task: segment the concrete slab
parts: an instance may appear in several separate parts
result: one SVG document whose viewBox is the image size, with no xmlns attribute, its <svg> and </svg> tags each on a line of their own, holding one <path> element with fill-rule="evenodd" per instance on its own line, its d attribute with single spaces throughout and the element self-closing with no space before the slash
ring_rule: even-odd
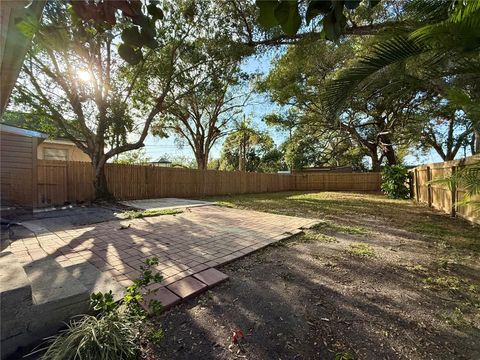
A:
<svg viewBox="0 0 480 360">
<path fill-rule="evenodd" d="M 194 207 L 210 205 L 214 203 L 202 201 L 186 199 L 172 198 L 159 198 L 157 199 L 136 200 L 130 201 L 124 201 L 120 202 L 121 204 L 143 210 L 156 209 L 169 209 L 178 208 Z"/>
<path fill-rule="evenodd" d="M 27 275 L 20 264 L 12 253 L 8 252 L 4 252 L 0 254 L 0 310 L 1 325 L 0 329 L 1 341 L 0 349 L 5 346 L 8 348 L 7 340 L 17 338 L 27 331 L 28 325 L 28 318 L 27 314 L 33 305 L 32 298 L 32 290 Z M 12 343 L 18 344 L 18 339 Z"/>
<path fill-rule="evenodd" d="M 10 306 L 15 307 L 21 304 L 28 306 L 32 305 L 32 291 L 29 280 L 23 268 L 13 253 L 9 252 L 2 252 L 0 255 L 0 292 L 2 313 L 3 315 L 4 309 L 7 313 Z"/>
<path fill-rule="evenodd" d="M 36 305 L 58 301 L 62 301 L 68 304 L 73 299 L 76 301 L 82 299 L 88 300 L 89 296 L 87 288 L 79 281 L 61 266 L 51 257 L 46 257 L 32 262 L 24 266 L 25 271 L 30 282 L 32 289 L 33 300 Z"/>
<path fill-rule="evenodd" d="M 167 289 L 171 291 L 180 297 L 184 300 L 188 299 L 207 289 L 207 285 L 192 277 L 193 276 L 189 276 L 167 286 Z"/>
<path fill-rule="evenodd" d="M 65 269 L 86 288 L 89 294 L 100 292 L 105 293 L 111 290 L 115 301 L 121 300 L 125 291 L 125 287 L 118 283 L 115 279 L 100 271 L 93 265 L 87 262 L 82 262 L 82 263 L 66 267 Z"/>
<path fill-rule="evenodd" d="M 39 210 L 27 215 L 19 216 L 15 218 L 16 223 L 26 227 L 37 234 L 44 232 L 44 228 L 53 231 L 58 231 L 71 228 L 72 227 L 93 224 L 118 219 L 122 209 L 107 208 L 98 206 L 66 206 L 60 208 Z"/>
<path fill-rule="evenodd" d="M 193 275 L 193 277 L 207 285 L 210 288 L 222 282 L 227 280 L 229 277 L 225 274 L 216 269 L 212 268 L 211 268 L 198 273 Z"/>
</svg>

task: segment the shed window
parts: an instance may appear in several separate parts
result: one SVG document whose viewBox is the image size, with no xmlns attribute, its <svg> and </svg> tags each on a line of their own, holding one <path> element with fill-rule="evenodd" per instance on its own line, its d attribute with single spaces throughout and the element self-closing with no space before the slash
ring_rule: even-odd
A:
<svg viewBox="0 0 480 360">
<path fill-rule="evenodd" d="M 65 149 L 45 148 L 44 149 L 44 159 L 47 160 L 60 160 L 67 161 L 68 159 L 68 151 Z"/>
</svg>

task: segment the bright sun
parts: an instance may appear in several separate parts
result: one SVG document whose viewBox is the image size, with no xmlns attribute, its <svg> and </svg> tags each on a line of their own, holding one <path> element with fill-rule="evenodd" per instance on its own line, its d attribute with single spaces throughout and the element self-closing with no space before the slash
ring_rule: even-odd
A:
<svg viewBox="0 0 480 360">
<path fill-rule="evenodd" d="M 90 72 L 86 70 L 79 70 L 77 73 L 78 78 L 82 81 L 85 82 L 90 82 L 91 78 Z"/>
</svg>

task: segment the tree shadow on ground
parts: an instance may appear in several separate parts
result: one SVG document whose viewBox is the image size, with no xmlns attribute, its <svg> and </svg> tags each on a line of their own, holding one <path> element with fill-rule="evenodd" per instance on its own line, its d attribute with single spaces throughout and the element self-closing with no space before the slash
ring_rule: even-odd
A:
<svg viewBox="0 0 480 360">
<path fill-rule="evenodd" d="M 438 319 L 438 310 L 448 308 L 451 304 L 418 285 L 414 275 L 403 268 L 379 263 L 374 260 L 363 260 L 335 255 L 328 257 L 335 260 L 335 267 L 306 260 L 304 251 L 290 248 L 270 248 L 260 254 L 251 256 L 222 268 L 230 277 L 229 283 L 215 289 L 201 298 L 192 300 L 160 318 L 158 324 L 166 329 L 166 337 L 159 349 L 160 356 L 175 359 L 226 359 L 235 358 L 236 346 L 233 355 L 228 349 L 232 331 L 240 329 L 247 334 L 244 345 L 246 359 L 333 359 L 336 352 L 350 352 L 360 359 L 388 358 L 393 359 L 414 358 L 457 359 L 471 359 L 480 353 L 480 345 L 475 341 L 480 332 L 473 329 L 456 329 L 448 326 Z"/>
</svg>

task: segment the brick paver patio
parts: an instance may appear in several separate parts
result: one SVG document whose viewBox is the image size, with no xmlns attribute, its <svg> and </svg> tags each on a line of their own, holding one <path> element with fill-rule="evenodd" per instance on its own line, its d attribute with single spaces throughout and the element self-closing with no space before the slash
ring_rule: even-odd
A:
<svg viewBox="0 0 480 360">
<path fill-rule="evenodd" d="M 165 276 L 162 285 L 166 286 L 174 282 L 212 267 L 226 263 L 287 237 L 315 224 L 315 220 L 213 206 L 206 206 L 186 209 L 182 214 L 118 221 L 110 221 L 93 225 L 78 227 L 63 231 L 45 231 L 30 237 L 14 241 L 9 248 L 23 264 L 27 264 L 51 255 L 64 268 L 87 261 L 125 286 L 140 275 L 140 268 L 146 258 L 154 256 L 160 258 L 157 269 Z"/>
</svg>

